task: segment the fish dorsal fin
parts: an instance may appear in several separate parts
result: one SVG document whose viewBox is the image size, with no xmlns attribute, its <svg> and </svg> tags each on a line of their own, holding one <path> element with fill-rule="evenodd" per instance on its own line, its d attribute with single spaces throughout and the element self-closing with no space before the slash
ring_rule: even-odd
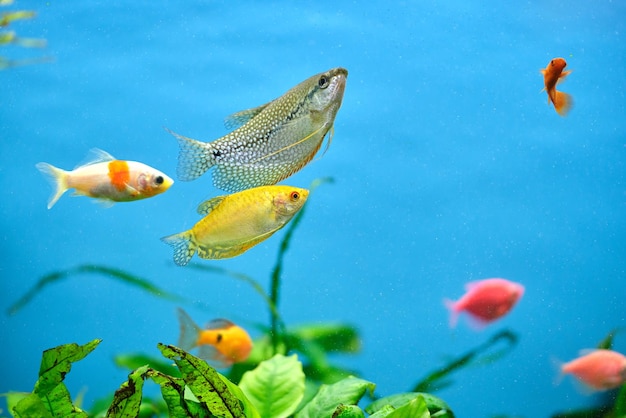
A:
<svg viewBox="0 0 626 418">
<path fill-rule="evenodd" d="M 75 167 L 75 169 L 86 166 L 103 162 L 112 161 L 116 159 L 113 156 L 105 151 L 97 148 L 92 148 L 89 152 L 85 160 Z"/>
<path fill-rule="evenodd" d="M 205 327 L 208 330 L 226 329 L 231 327 L 235 325 L 234 323 L 226 319 L 220 318 L 216 319 L 214 319 L 208 322 Z"/>
<path fill-rule="evenodd" d="M 222 203 L 222 202 L 228 195 L 224 195 L 222 196 L 218 196 L 210 199 L 201 203 L 197 208 L 197 213 L 201 215 L 207 215 L 218 206 Z"/>
<path fill-rule="evenodd" d="M 470 291 L 474 289 L 480 285 L 481 281 L 477 281 L 472 281 L 465 284 L 465 289 L 466 291 Z"/>
<path fill-rule="evenodd" d="M 217 196 L 201 203 L 197 208 L 197 213 L 201 215 L 207 215 L 220 204 L 224 200 L 226 196 Z"/>
<path fill-rule="evenodd" d="M 272 102 L 269 102 L 265 104 L 254 108 L 248 109 L 234 113 L 230 115 L 225 119 L 224 124 L 227 129 L 234 129 L 239 127 L 243 125 L 248 122 L 261 112 Z"/>
</svg>

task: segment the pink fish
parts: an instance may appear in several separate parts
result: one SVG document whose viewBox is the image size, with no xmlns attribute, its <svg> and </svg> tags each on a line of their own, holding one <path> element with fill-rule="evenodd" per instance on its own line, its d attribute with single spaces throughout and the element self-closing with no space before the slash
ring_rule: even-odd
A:
<svg viewBox="0 0 626 418">
<path fill-rule="evenodd" d="M 446 299 L 444 301 L 445 306 L 450 310 L 450 326 L 455 327 L 459 314 L 464 311 L 470 315 L 482 325 L 489 323 L 507 314 L 522 296 L 524 292 L 524 287 L 520 284 L 500 278 L 492 278 L 475 282 L 471 282 L 466 285 L 466 294 L 456 302 Z"/>
<path fill-rule="evenodd" d="M 626 357 L 620 353 L 611 350 L 601 349 L 586 351 L 585 354 L 561 366 L 561 374 L 571 374 L 593 390 L 606 390 L 615 388 L 626 382 Z"/>
</svg>

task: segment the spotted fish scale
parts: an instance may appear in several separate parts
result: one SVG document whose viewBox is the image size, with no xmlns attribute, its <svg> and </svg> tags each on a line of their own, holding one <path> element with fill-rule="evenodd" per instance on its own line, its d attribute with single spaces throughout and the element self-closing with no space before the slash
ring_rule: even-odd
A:
<svg viewBox="0 0 626 418">
<path fill-rule="evenodd" d="M 180 150 L 177 174 L 182 181 L 190 181 L 199 177 L 212 167 L 216 167 L 213 173 L 213 182 L 216 187 L 231 192 L 235 192 L 254 187 L 274 184 L 288 177 L 299 170 L 312 160 L 328 133 L 330 142 L 335 117 L 342 101 L 348 71 L 339 67 L 311 77 L 294 87 L 282 96 L 262 106 L 236 113 L 227 119 L 227 126 L 237 128 L 225 136 L 214 141 L 207 143 L 188 138 L 168 130 L 177 138 Z"/>
</svg>

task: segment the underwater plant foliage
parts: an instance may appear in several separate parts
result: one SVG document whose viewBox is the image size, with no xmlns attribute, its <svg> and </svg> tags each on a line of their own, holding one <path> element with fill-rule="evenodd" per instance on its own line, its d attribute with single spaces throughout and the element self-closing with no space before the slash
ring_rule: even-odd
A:
<svg viewBox="0 0 626 418">
<path fill-rule="evenodd" d="M 355 417 L 364 416 L 364 412 L 356 405 L 366 393 L 373 393 L 376 385 L 365 380 L 352 376 L 330 385 L 322 385 L 316 395 L 307 404 L 301 405 L 305 378 L 301 364 L 296 355 L 286 357 L 280 354 L 262 362 L 252 371 L 245 374 L 240 385 L 235 385 L 204 361 L 174 346 L 159 343 L 158 347 L 164 357 L 175 362 L 181 377 L 171 376 L 145 365 L 133 370 L 127 379 L 115 393 L 111 404 L 105 412 L 97 412 L 92 415 L 115 418 L 167 416 L 171 417 L 280 418 L 291 416 L 298 418 L 321 417 Z M 63 381 L 71 366 L 94 350 L 101 341 L 96 339 L 84 345 L 68 344 L 46 350 L 43 355 L 39 378 L 32 393 L 10 394 L 9 410 L 13 417 L 89 417 L 87 413 L 74 404 Z M 371 416 L 396 418 L 409 417 L 454 417 L 443 401 L 431 395 L 423 394 L 403 394 L 397 396 L 380 399 L 365 409 L 374 412 Z M 146 380 L 151 380 L 160 387 L 165 407 L 151 402 L 142 402 L 143 387 Z"/>
</svg>

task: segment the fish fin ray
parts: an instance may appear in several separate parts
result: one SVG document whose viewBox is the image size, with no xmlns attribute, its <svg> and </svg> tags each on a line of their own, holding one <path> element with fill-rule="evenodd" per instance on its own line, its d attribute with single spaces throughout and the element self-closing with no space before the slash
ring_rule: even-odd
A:
<svg viewBox="0 0 626 418">
<path fill-rule="evenodd" d="M 163 242 L 173 247 L 174 251 L 173 258 L 175 263 L 179 266 L 183 266 L 187 265 L 197 250 L 197 247 L 192 235 L 191 231 L 186 231 L 181 233 L 171 235 L 161 238 Z"/>
<path fill-rule="evenodd" d="M 88 166 L 99 163 L 112 161 L 117 159 L 107 152 L 98 148 L 91 148 L 86 158 L 82 162 L 78 164 L 75 168 L 76 169 Z"/>
<path fill-rule="evenodd" d="M 280 226 L 272 230 L 256 236 L 244 242 L 240 242 L 236 244 L 229 245 L 215 246 L 210 247 L 199 245 L 197 249 L 198 255 L 200 258 L 207 259 L 221 259 L 235 257 L 245 252 L 266 239 L 284 226 L 285 225 L 280 225 Z"/>
<path fill-rule="evenodd" d="M 248 109 L 234 113 L 225 118 L 224 124 L 227 129 L 235 129 L 242 126 L 258 115 L 260 113 L 269 105 L 273 102 L 269 102 L 265 104 L 254 108 Z"/>
<path fill-rule="evenodd" d="M 445 306 L 450 312 L 449 324 L 450 328 L 455 328 L 458 322 L 458 318 L 459 314 L 458 310 L 456 308 L 456 303 L 453 301 L 449 299 L 444 299 L 443 302 Z"/>
<path fill-rule="evenodd" d="M 231 327 L 235 325 L 233 322 L 227 319 L 222 318 L 218 318 L 210 321 L 206 324 L 205 328 L 210 330 L 217 329 L 226 329 Z"/>
<path fill-rule="evenodd" d="M 180 331 L 178 345 L 182 350 L 188 351 L 197 346 L 198 336 L 201 331 L 201 329 L 185 311 L 181 308 L 177 308 L 177 314 L 179 321 L 180 327 Z"/>
<path fill-rule="evenodd" d="M 207 215 L 218 206 L 222 203 L 222 201 L 228 196 L 224 195 L 225 196 L 218 196 L 205 201 L 200 204 L 197 208 L 197 213 L 201 215 Z"/>
<path fill-rule="evenodd" d="M 573 106 L 573 101 L 572 96 L 566 93 L 559 91 L 555 91 L 555 94 L 553 102 L 555 109 L 560 116 L 566 116 Z"/>
<path fill-rule="evenodd" d="M 205 360 L 209 362 L 213 367 L 223 369 L 221 368 L 226 368 L 232 365 L 233 361 L 229 359 L 217 350 L 214 346 L 208 345 L 200 345 L 198 352 L 198 357 Z"/>
<path fill-rule="evenodd" d="M 36 168 L 45 176 L 53 188 L 53 193 L 49 199 L 47 207 L 49 210 L 68 189 L 67 180 L 69 173 L 66 171 L 44 162 L 36 163 Z"/>
<path fill-rule="evenodd" d="M 215 158 L 212 151 L 213 145 L 180 135 L 166 128 L 164 129 L 176 138 L 179 145 L 179 153 L 177 171 L 178 178 L 182 181 L 191 181 L 196 179 L 202 175 L 215 164 Z"/>
</svg>

